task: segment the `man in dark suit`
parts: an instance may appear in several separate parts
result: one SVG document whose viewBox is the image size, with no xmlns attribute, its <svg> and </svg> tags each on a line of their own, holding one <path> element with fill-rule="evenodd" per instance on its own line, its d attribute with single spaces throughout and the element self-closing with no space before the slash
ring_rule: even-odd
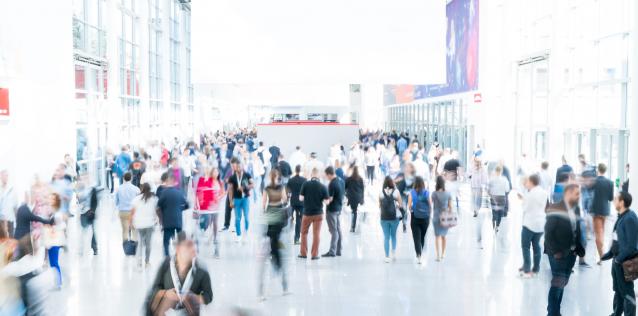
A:
<svg viewBox="0 0 638 316">
<path fill-rule="evenodd" d="M 592 200 L 592 206 L 590 211 L 593 218 L 593 225 L 596 245 L 599 257 L 603 257 L 604 230 L 605 220 L 610 214 L 610 203 L 613 199 L 613 192 L 614 190 L 612 181 L 608 179 L 604 176 L 606 172 L 607 168 L 605 164 L 601 163 L 597 167 L 597 175 L 592 186 L 593 197 Z M 598 263 L 600 266 L 601 262 L 599 259 Z"/>
<path fill-rule="evenodd" d="M 302 219 L 303 207 L 303 202 L 299 200 L 302 185 L 308 180 L 301 175 L 301 165 L 297 165 L 295 168 L 295 175 L 286 183 L 287 191 L 290 196 L 290 204 L 294 212 L 295 224 L 294 243 L 299 244 Z"/>
<path fill-rule="evenodd" d="M 548 316 L 559 316 L 561 303 L 565 286 L 566 286 L 575 263 L 577 255 L 583 257 L 585 254 L 585 241 L 581 233 L 583 224 L 579 207 L 580 189 L 577 184 L 570 184 L 565 187 L 563 200 L 549 206 L 546 211 L 545 238 L 545 252 L 548 256 L 549 261 L 552 273 L 551 285 L 548 296 Z"/>
</svg>

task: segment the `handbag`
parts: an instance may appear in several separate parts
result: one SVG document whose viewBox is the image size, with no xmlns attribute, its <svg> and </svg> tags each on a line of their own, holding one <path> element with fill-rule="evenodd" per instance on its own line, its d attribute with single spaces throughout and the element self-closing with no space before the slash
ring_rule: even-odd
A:
<svg viewBox="0 0 638 316">
<path fill-rule="evenodd" d="M 405 209 L 402 207 L 397 207 L 395 213 L 397 221 L 398 220 L 403 220 L 405 216 Z"/>
<path fill-rule="evenodd" d="M 136 254 L 137 244 L 138 244 L 137 241 L 131 240 L 131 234 L 129 231 L 129 239 L 123 241 L 123 250 L 126 256 L 133 256 Z"/>
<path fill-rule="evenodd" d="M 455 212 L 451 211 L 445 211 L 447 212 L 442 212 L 440 215 L 440 222 L 441 226 L 449 228 L 452 227 L 457 226 L 458 222 L 458 216 Z"/>
<path fill-rule="evenodd" d="M 638 255 L 635 255 L 634 257 L 627 260 L 622 263 L 623 270 L 624 276 L 625 281 L 630 282 L 634 281 L 634 280 L 638 279 Z"/>
</svg>

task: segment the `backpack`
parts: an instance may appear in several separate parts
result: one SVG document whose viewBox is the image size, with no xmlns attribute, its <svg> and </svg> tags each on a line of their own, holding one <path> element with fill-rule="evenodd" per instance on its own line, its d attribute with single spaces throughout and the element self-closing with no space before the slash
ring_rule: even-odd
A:
<svg viewBox="0 0 638 316">
<path fill-rule="evenodd" d="M 384 191 L 386 190 L 382 190 L 383 198 L 382 196 L 381 203 L 381 219 L 384 220 L 395 220 L 396 218 L 396 207 L 395 200 L 393 196 L 394 192 L 394 189 L 389 195 Z"/>
<path fill-rule="evenodd" d="M 415 189 L 410 192 L 412 199 L 412 209 L 414 217 L 420 219 L 424 219 L 429 218 L 430 214 L 430 206 L 428 198 L 429 194 L 427 190 L 425 190 L 419 194 Z"/>
</svg>

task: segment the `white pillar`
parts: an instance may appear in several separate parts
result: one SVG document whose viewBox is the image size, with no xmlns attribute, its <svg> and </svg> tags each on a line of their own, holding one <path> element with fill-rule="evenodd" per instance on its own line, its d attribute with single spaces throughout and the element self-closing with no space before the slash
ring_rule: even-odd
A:
<svg viewBox="0 0 638 316">
<path fill-rule="evenodd" d="M 633 25 L 631 34 L 632 52 L 629 59 L 630 73 L 629 96 L 630 96 L 627 113 L 628 117 L 628 124 L 630 135 L 628 146 L 629 152 L 630 172 L 630 181 L 629 190 L 635 200 L 638 200 L 638 56 L 638 4 L 632 1 L 633 9 Z M 635 210 L 638 202 L 635 202 L 632 208 Z"/>
</svg>

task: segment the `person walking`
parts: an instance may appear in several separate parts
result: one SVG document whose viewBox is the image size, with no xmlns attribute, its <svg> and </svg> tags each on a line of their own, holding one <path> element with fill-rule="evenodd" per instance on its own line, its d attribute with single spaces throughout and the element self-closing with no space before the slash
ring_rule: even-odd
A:
<svg viewBox="0 0 638 316">
<path fill-rule="evenodd" d="M 470 179 L 470 183 L 472 195 L 472 204 L 473 216 L 477 218 L 478 213 L 482 206 L 483 194 L 483 189 L 487 186 L 488 182 L 488 176 L 487 171 L 484 167 L 482 161 L 476 156 L 473 160 L 473 164 L 469 171 L 468 178 Z"/>
<path fill-rule="evenodd" d="M 346 178 L 345 183 L 345 187 L 348 206 L 352 209 L 352 216 L 350 233 L 354 233 L 356 229 L 357 218 L 359 205 L 363 205 L 364 201 L 364 197 L 365 187 L 364 182 L 362 178 L 359 174 L 359 170 L 356 165 L 352 167 L 352 172 L 350 176 Z"/>
<path fill-rule="evenodd" d="M 266 228 L 265 236 L 269 240 L 270 250 L 270 256 L 272 261 L 272 265 L 275 271 L 281 274 L 282 280 L 282 286 L 284 293 L 288 293 L 288 286 L 287 277 L 283 263 L 280 236 L 282 231 L 286 224 L 286 216 L 285 209 L 287 202 L 287 195 L 285 187 L 281 182 L 281 177 L 280 172 L 276 169 L 272 169 L 269 174 L 269 185 L 265 187 L 264 193 L 262 197 L 262 207 Z M 265 300 L 264 291 L 264 283 L 266 263 L 264 259 L 264 263 L 260 266 L 260 277 L 259 281 L 258 294 L 261 300 Z"/>
<path fill-rule="evenodd" d="M 142 261 L 144 258 L 144 267 L 148 268 L 150 264 L 151 243 L 153 231 L 153 227 L 157 221 L 157 206 L 158 200 L 152 191 L 149 183 L 143 183 L 141 187 L 141 191 L 140 195 L 136 196 L 133 201 L 133 206 L 131 213 L 129 226 L 136 230 L 140 242 L 137 248 L 138 267 L 142 269 Z M 144 249 L 144 253 L 142 253 L 142 248 Z"/>
<path fill-rule="evenodd" d="M 0 226 L 5 226 L 9 238 L 12 238 L 14 235 L 14 231 L 16 219 L 16 214 L 18 206 L 17 196 L 12 186 L 9 185 L 9 174 L 7 170 L 0 170 Z"/>
<path fill-rule="evenodd" d="M 564 289 L 568 282 L 577 256 L 585 256 L 585 248 L 581 237 L 581 215 L 579 207 L 580 193 L 580 187 L 576 184 L 569 184 L 565 186 L 562 200 L 549 206 L 546 212 L 546 221 L 544 229 L 545 237 L 545 241 L 544 248 L 549 260 L 552 276 L 550 289 L 548 295 L 548 304 L 547 308 L 548 316 L 561 316 L 560 308 L 563 297 Z"/>
<path fill-rule="evenodd" d="M 158 213 L 163 232 L 163 241 L 164 255 L 169 257 L 169 246 L 170 242 L 182 229 L 182 212 L 187 209 L 188 209 L 189 205 L 180 189 L 176 187 L 177 181 L 170 173 L 167 180 L 167 182 L 171 184 L 163 190 L 157 203 L 159 211 Z"/>
<path fill-rule="evenodd" d="M 342 233 L 340 225 L 340 216 L 343 204 L 344 190 L 344 185 L 341 179 L 336 176 L 334 168 L 330 166 L 325 169 L 325 174 L 326 178 L 329 182 L 328 187 L 328 191 L 329 201 L 326 207 L 326 219 L 331 237 L 330 247 L 327 253 L 321 255 L 324 257 L 330 257 L 341 256 L 342 246 Z"/>
<path fill-rule="evenodd" d="M 294 236 L 294 244 L 299 244 L 302 221 L 303 206 L 304 204 L 299 198 L 302 186 L 307 180 L 301 174 L 302 165 L 295 165 L 295 175 L 291 177 L 286 185 L 286 191 L 290 197 L 290 206 L 293 211 L 295 223 Z"/>
<path fill-rule="evenodd" d="M 85 234 L 86 230 L 91 229 L 91 246 L 94 255 L 98 255 L 98 251 L 96 237 L 96 229 L 95 222 L 99 200 L 98 195 L 100 190 L 97 187 L 88 185 L 88 178 L 84 176 L 80 176 L 78 183 L 78 199 L 80 206 L 80 223 L 81 227 L 80 246 L 79 254 L 83 255 L 84 250 Z"/>
<path fill-rule="evenodd" d="M 396 247 L 397 229 L 402 216 L 397 216 L 397 212 L 399 212 L 401 205 L 403 205 L 400 194 L 396 187 L 394 182 L 391 177 L 387 176 L 384 180 L 381 195 L 379 200 L 381 220 L 381 224 L 384 236 L 384 244 L 385 262 L 387 263 L 396 260 Z M 390 243 L 391 245 L 391 252 L 390 249 Z"/>
<path fill-rule="evenodd" d="M 115 198 L 115 203 L 118 210 L 122 231 L 122 241 L 131 240 L 135 240 L 135 236 L 131 234 L 131 229 L 129 225 L 130 221 L 131 213 L 133 206 L 133 201 L 136 196 L 140 194 L 140 189 L 131 183 L 132 175 L 130 172 L 126 172 L 123 176 L 124 183 L 118 188 Z"/>
<path fill-rule="evenodd" d="M 613 199 L 614 185 L 612 181 L 605 177 L 605 175 L 607 168 L 605 164 L 601 163 L 597 167 L 597 176 L 595 179 L 591 190 L 593 194 L 590 212 L 593 218 L 593 224 L 596 246 L 598 252 L 599 258 L 603 256 L 604 239 L 605 231 L 604 232 L 606 218 L 610 215 L 610 203 Z M 600 266 L 601 262 L 599 259 L 598 263 Z"/>
<path fill-rule="evenodd" d="M 491 202 L 492 210 L 492 221 L 494 232 L 498 233 L 501 222 L 502 217 L 504 216 L 506 200 L 506 194 L 510 191 L 510 187 L 509 183 L 506 178 L 502 175 L 503 169 L 500 165 L 495 167 L 494 175 L 488 184 L 490 198 Z"/>
<path fill-rule="evenodd" d="M 237 238 L 237 242 L 241 242 L 242 233 L 241 228 L 241 219 L 244 218 L 245 230 L 247 233 L 249 226 L 249 198 L 250 192 L 253 188 L 253 181 L 251 175 L 245 172 L 242 167 L 240 160 L 235 157 L 231 158 L 231 165 L 234 171 L 233 175 L 228 180 L 229 189 L 228 187 L 230 205 L 235 211 L 235 226 Z"/>
<path fill-rule="evenodd" d="M 613 245 L 607 255 L 603 256 L 608 258 L 613 257 L 611 271 L 613 282 L 614 297 L 613 302 L 613 311 L 612 316 L 636 316 L 636 298 L 633 281 L 626 281 L 624 277 L 624 270 L 622 264 L 627 260 L 634 257 L 638 252 L 638 217 L 635 212 L 630 209 L 632 202 L 632 196 L 628 192 L 620 191 L 614 200 L 614 206 L 618 214 L 618 218 L 614 226 L 614 238 Z"/>
<path fill-rule="evenodd" d="M 441 220 L 441 214 L 444 212 L 452 212 L 452 198 L 449 192 L 447 192 L 445 186 L 446 182 L 443 176 L 437 176 L 435 186 L 435 190 L 432 194 L 431 201 L 432 199 L 433 213 L 432 220 L 434 228 L 435 238 L 436 260 L 440 261 L 445 257 L 446 247 L 446 236 L 448 231 L 448 227 L 442 225 Z"/>
<path fill-rule="evenodd" d="M 312 178 L 302 185 L 299 198 L 303 203 L 303 213 L 301 233 L 301 242 L 299 258 L 303 259 L 307 259 L 307 237 L 311 224 L 313 231 L 313 239 L 311 251 L 311 260 L 319 260 L 319 252 L 320 234 L 323 217 L 323 204 L 328 202 L 329 197 L 327 188 L 319 181 L 319 169 L 313 168 L 310 173 Z"/>
<path fill-rule="evenodd" d="M 418 264 L 422 264 L 422 252 L 425 245 L 425 238 L 429 226 L 432 207 L 432 201 L 430 195 L 423 178 L 418 175 L 415 179 L 414 187 L 408 196 L 408 208 L 411 212 L 411 226 L 416 256 L 416 260 Z"/>
<path fill-rule="evenodd" d="M 365 149 L 365 154 L 364 158 L 366 167 L 366 177 L 369 185 L 373 185 L 375 178 L 375 168 L 378 163 L 378 156 L 374 148 L 375 147 L 370 146 Z"/>
<path fill-rule="evenodd" d="M 50 267 L 55 269 L 57 273 L 56 282 L 56 287 L 59 289 L 62 285 L 62 276 L 59 261 L 59 253 L 61 248 L 66 245 L 66 221 L 67 213 L 62 210 L 62 200 L 58 193 L 52 193 L 50 196 L 50 206 L 51 204 L 53 225 L 46 225 L 42 231 L 42 237 L 44 245 L 46 248 Z"/>
<path fill-rule="evenodd" d="M 540 267 L 541 254 L 540 239 L 543 234 L 543 230 L 545 223 L 545 211 L 548 201 L 548 193 L 540 185 L 541 180 L 539 174 L 533 174 L 525 181 L 525 191 L 518 196 L 523 200 L 522 206 L 523 218 L 521 237 L 521 243 L 523 259 L 523 266 L 518 270 L 522 278 L 530 278 L 538 274 Z M 530 256 L 530 244 L 533 250 L 533 266 L 532 268 Z"/>
<path fill-rule="evenodd" d="M 113 167 L 116 174 L 119 180 L 119 185 L 123 184 L 123 177 L 125 173 L 129 170 L 129 167 L 132 161 L 130 154 L 128 152 L 128 146 L 122 146 L 120 154 L 115 159 Z"/>
</svg>

